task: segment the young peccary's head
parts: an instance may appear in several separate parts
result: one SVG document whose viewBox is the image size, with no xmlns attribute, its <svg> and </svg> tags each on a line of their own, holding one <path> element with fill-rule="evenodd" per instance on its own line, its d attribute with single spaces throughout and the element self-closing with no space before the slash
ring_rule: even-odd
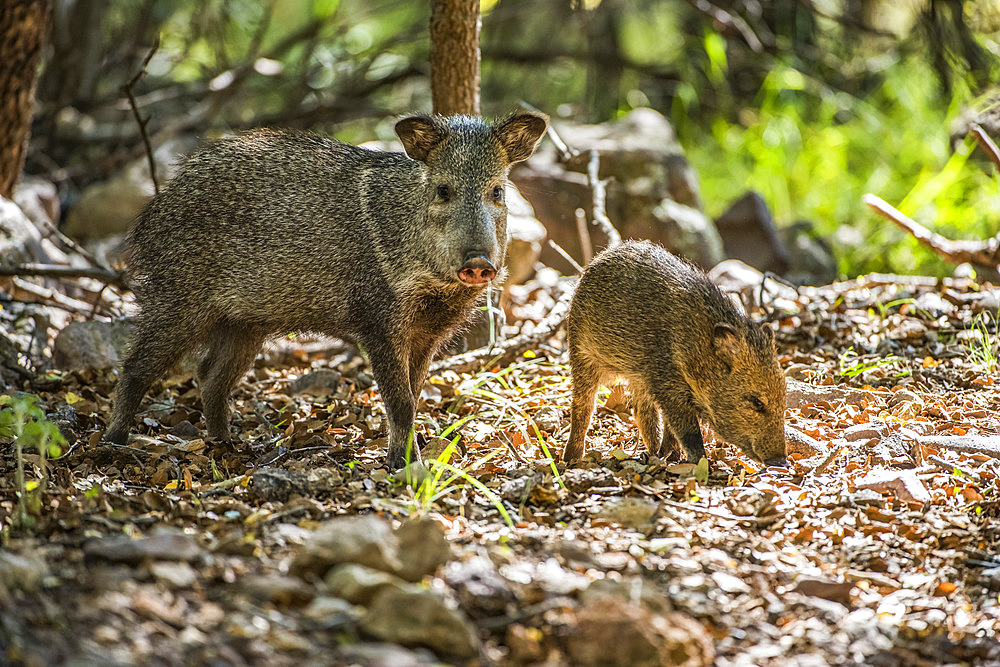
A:
<svg viewBox="0 0 1000 667">
<path fill-rule="evenodd" d="M 471 287 L 482 287 L 496 277 L 504 262 L 507 242 L 505 194 L 509 167 L 531 156 L 547 127 L 548 119 L 544 114 L 524 111 L 515 114 L 489 125 L 476 116 L 411 116 L 398 121 L 395 129 L 409 157 L 424 164 L 421 196 L 427 205 L 426 236 L 434 247 L 428 248 L 427 257 L 440 277 L 454 280 Z"/>
<path fill-rule="evenodd" d="M 708 380 L 697 383 L 700 403 L 713 427 L 722 438 L 738 446 L 750 456 L 769 465 L 785 466 L 784 414 L 786 399 L 786 387 L 784 375 L 777 360 L 773 332 L 768 326 L 749 323 L 738 325 L 719 323 L 714 326 L 706 376 Z"/>
</svg>

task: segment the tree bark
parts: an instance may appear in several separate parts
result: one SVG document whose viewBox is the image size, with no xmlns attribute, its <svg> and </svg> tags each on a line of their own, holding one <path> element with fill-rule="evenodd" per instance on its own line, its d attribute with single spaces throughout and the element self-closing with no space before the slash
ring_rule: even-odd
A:
<svg viewBox="0 0 1000 667">
<path fill-rule="evenodd" d="M 430 24 L 431 51 L 430 55 L 432 100 L 434 113 L 445 115 L 461 114 L 480 115 L 480 59 L 479 36 L 481 24 L 479 6 L 481 0 L 431 0 L 432 9 Z"/>
<path fill-rule="evenodd" d="M 0 13 L 0 100 L 0 195 L 10 199 L 23 164 L 32 115 L 35 85 L 52 7 L 52 0 L 4 0 Z"/>
</svg>

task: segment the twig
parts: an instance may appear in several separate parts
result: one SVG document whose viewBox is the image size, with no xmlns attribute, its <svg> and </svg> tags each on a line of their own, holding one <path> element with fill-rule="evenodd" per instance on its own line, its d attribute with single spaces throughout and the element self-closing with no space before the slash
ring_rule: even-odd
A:
<svg viewBox="0 0 1000 667">
<path fill-rule="evenodd" d="M 975 480 L 981 480 L 980 476 L 972 470 L 958 464 L 950 463 L 939 457 L 934 455 L 928 455 L 925 459 L 938 467 L 946 471 L 951 472 L 957 471 L 969 478 Z"/>
<path fill-rule="evenodd" d="M 955 436 L 930 435 L 917 437 L 916 441 L 921 445 L 937 448 L 941 448 L 963 453 L 980 454 L 1000 459 L 1000 435 Z"/>
<path fill-rule="evenodd" d="M 976 138 L 980 146 L 989 156 L 998 170 L 1000 170 L 1000 150 L 997 146 L 981 126 L 977 123 L 970 124 L 970 131 Z"/>
<path fill-rule="evenodd" d="M 133 92 L 133 87 L 146 72 L 146 68 L 161 44 L 158 35 L 156 41 L 147 54 L 138 70 L 132 78 L 120 88 L 127 97 L 134 117 L 139 129 L 140 135 L 145 147 L 151 179 L 154 187 L 154 194 L 159 195 L 159 189 L 154 156 L 146 128 L 151 116 L 142 119 Z"/>
<path fill-rule="evenodd" d="M 773 514 L 765 516 L 741 516 L 722 512 L 694 505 L 679 502 L 664 498 L 661 498 L 659 502 L 677 509 L 692 511 L 713 516 L 717 518 L 734 521 L 754 523 L 759 525 L 772 523 L 784 515 L 777 512 Z"/>
<path fill-rule="evenodd" d="M 582 274 L 584 269 L 573 257 L 553 240 L 548 238 L 547 244 L 554 250 L 573 267 L 576 272 Z M 589 262 L 589 258 L 585 261 Z"/>
<path fill-rule="evenodd" d="M 593 246 L 591 236 L 587 224 L 585 211 L 581 208 L 577 208 L 575 212 L 578 233 L 584 265 L 589 265 L 593 255 Z"/>
<path fill-rule="evenodd" d="M 101 282 L 105 284 L 127 289 L 128 283 L 124 272 L 117 272 L 102 268 L 84 268 L 61 265 L 28 263 L 19 265 L 7 266 L 0 265 L 0 276 L 34 276 L 56 278 L 90 278 Z"/>
<path fill-rule="evenodd" d="M 835 460 L 845 452 L 846 448 L 844 445 L 839 447 L 833 447 L 826 457 L 809 472 L 809 475 L 814 476 L 821 473 Z"/>
<path fill-rule="evenodd" d="M 607 248 L 615 247 L 621 243 L 621 236 L 612 224 L 606 213 L 606 192 L 605 183 L 599 179 L 599 152 L 593 148 L 590 152 L 590 158 L 588 164 L 588 182 L 592 191 L 593 223 L 598 226 L 608 239 Z"/>
<path fill-rule="evenodd" d="M 710 17 L 719 24 L 738 33 L 753 52 L 758 53 L 763 51 L 763 45 L 761 41 L 742 17 L 736 14 L 732 14 L 719 7 L 714 6 L 705 0 L 687 0 L 691 6 Z"/>
<path fill-rule="evenodd" d="M 919 224 L 874 194 L 867 193 L 862 197 L 865 204 L 909 233 L 918 241 L 949 261 L 955 263 L 969 262 L 996 271 L 1000 258 L 1000 241 L 995 237 L 984 242 L 972 241 L 955 241 L 944 237 Z"/>
</svg>

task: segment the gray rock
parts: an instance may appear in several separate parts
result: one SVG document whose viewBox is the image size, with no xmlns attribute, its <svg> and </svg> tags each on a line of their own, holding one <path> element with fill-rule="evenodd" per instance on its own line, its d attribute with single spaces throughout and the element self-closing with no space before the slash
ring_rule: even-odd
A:
<svg viewBox="0 0 1000 667">
<path fill-rule="evenodd" d="M 259 601 L 268 602 L 285 605 L 303 604 L 311 600 L 315 594 L 315 589 L 296 576 L 289 576 L 276 574 L 268 575 L 254 575 L 240 579 L 237 583 L 238 589 L 245 594 Z"/>
<path fill-rule="evenodd" d="M 325 580 L 329 593 L 353 604 L 359 604 L 363 605 L 369 603 L 374 596 L 385 587 L 392 587 L 401 588 L 405 587 L 405 582 L 397 576 L 354 563 L 347 563 L 335 567 L 327 573 Z"/>
<path fill-rule="evenodd" d="M 32 556 L 24 556 L 8 551 L 0 551 L 0 590 L 19 590 L 27 592 L 34 592 L 40 588 L 44 579 L 49 573 L 48 567 L 45 562 Z"/>
<path fill-rule="evenodd" d="M 326 630 L 356 623 L 363 617 L 364 610 L 340 598 L 320 595 L 314 598 L 303 611 L 303 615 L 316 629 Z"/>
<path fill-rule="evenodd" d="M 399 571 L 402 566 L 398 556 L 399 550 L 398 540 L 387 522 L 373 515 L 336 517 L 326 522 L 317 529 L 293 561 L 291 571 L 296 574 L 312 573 L 323 575 L 332 567 L 344 563 L 358 563 L 386 572 L 393 573 Z"/>
<path fill-rule="evenodd" d="M 37 177 L 25 176 L 18 181 L 18 183 L 13 194 L 13 200 L 20 208 L 26 217 L 40 230 L 57 227 L 60 219 L 61 207 L 56 186 L 52 182 Z"/>
<path fill-rule="evenodd" d="M 291 394 L 307 393 L 316 395 L 323 394 L 327 394 L 337 390 L 341 380 L 341 373 L 332 369 L 319 369 L 305 374 L 296 379 L 289 385 L 288 390 Z"/>
<path fill-rule="evenodd" d="M 119 367 L 135 326 L 130 320 L 118 320 L 113 322 L 84 321 L 72 322 L 59 332 L 53 345 L 53 362 L 56 367 L 67 370 L 108 369 Z"/>
<path fill-rule="evenodd" d="M 695 261 L 705 268 L 714 266 L 725 257 L 722 240 L 712 221 L 700 211 L 665 198 L 651 212 L 652 218 L 659 227 L 651 238 L 663 238 L 665 245 L 675 252 Z M 623 236 L 634 239 L 634 235 L 625 231 L 631 227 L 625 223 L 622 230 Z"/>
<path fill-rule="evenodd" d="M 454 592 L 458 599 L 460 607 L 473 618 L 482 618 L 502 615 L 506 610 L 508 604 L 514 603 L 516 599 L 506 580 L 498 573 L 494 564 L 488 557 L 476 556 L 466 560 L 449 562 L 442 570 L 441 577 Z"/>
<path fill-rule="evenodd" d="M 788 253 L 781 239 L 766 202 L 759 193 L 750 191 L 736 201 L 719 217 L 715 220 L 715 225 L 722 239 L 726 256 L 740 260 L 760 270 L 783 274 L 788 270 L 790 264 Z"/>
<path fill-rule="evenodd" d="M 512 284 L 521 284 L 534 273 L 535 265 L 541 254 L 547 235 L 546 229 L 536 217 L 531 205 L 514 186 L 510 185 L 507 190 L 506 199 L 508 210 L 507 226 L 508 240 L 506 263 L 508 274 L 505 286 Z"/>
<path fill-rule="evenodd" d="M 361 627 L 364 632 L 383 641 L 411 645 L 427 646 L 438 653 L 461 658 L 468 658 L 478 654 L 479 640 L 474 627 L 464 614 L 450 605 L 439 593 L 411 586 L 401 590 L 393 587 L 385 588 L 376 595 L 361 623 Z"/>
<path fill-rule="evenodd" d="M 790 263 L 785 277 L 794 284 L 827 285 L 838 278 L 838 263 L 831 244 L 818 233 L 810 221 L 797 221 L 793 224 L 780 228 L 779 234 L 788 253 Z"/>
<path fill-rule="evenodd" d="M 84 555 L 88 558 L 96 558 L 130 564 L 137 564 L 145 560 L 177 561 L 194 562 L 202 557 L 203 549 L 194 537 L 174 530 L 161 529 L 151 533 L 147 538 L 133 539 L 127 536 L 116 536 L 101 538 L 87 542 L 84 546 Z"/>
<path fill-rule="evenodd" d="M 343 475 L 335 468 L 319 468 L 306 471 L 289 470 L 277 468 L 258 468 L 252 475 L 251 493 L 261 501 L 285 502 L 294 494 L 305 496 L 312 496 L 323 493 L 329 493 L 343 484 Z"/>
<path fill-rule="evenodd" d="M 391 644 L 383 643 L 360 643 L 352 645 L 339 647 L 333 654 L 334 664 L 355 665 L 362 667 L 422 667 L 432 665 L 436 667 L 442 663 L 431 653 L 423 649 L 412 650 Z"/>
<path fill-rule="evenodd" d="M 10 265 L 34 262 L 48 262 L 49 258 L 42 246 L 42 238 L 39 230 L 13 201 L 0 197 L 0 263 Z"/>
<path fill-rule="evenodd" d="M 150 569 L 151 573 L 157 581 L 171 588 L 187 588 L 194 584 L 197 579 L 197 573 L 187 562 L 181 561 L 177 562 L 163 561 L 159 561 L 151 564 Z"/>
<path fill-rule="evenodd" d="M 399 558 L 402 565 L 396 573 L 405 580 L 413 582 L 420 581 L 424 576 L 432 573 L 453 558 L 451 545 L 438 522 L 426 516 L 417 516 L 404 521 L 395 533 L 399 543 Z"/>
</svg>

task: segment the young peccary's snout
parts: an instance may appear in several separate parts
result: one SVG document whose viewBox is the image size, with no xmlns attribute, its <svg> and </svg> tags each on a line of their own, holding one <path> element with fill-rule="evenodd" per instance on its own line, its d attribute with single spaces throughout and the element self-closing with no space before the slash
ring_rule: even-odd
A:
<svg viewBox="0 0 1000 667">
<path fill-rule="evenodd" d="M 700 270 L 684 262 L 657 245 L 647 242 L 627 242 L 597 256 L 581 277 L 568 317 L 568 340 L 573 383 L 571 434 L 563 456 L 567 462 L 584 456 L 585 437 L 591 421 L 598 384 L 617 376 L 628 380 L 640 436 L 651 454 L 662 456 L 677 450 L 689 461 L 697 462 L 705 453 L 698 417 L 705 419 L 722 438 L 740 447 L 746 454 L 769 465 L 785 466 L 784 420 L 785 380 L 776 356 L 773 331 L 748 319 Z"/>
<path fill-rule="evenodd" d="M 531 156 L 547 127 L 547 117 L 537 112 L 519 112 L 490 124 L 475 116 L 410 116 L 395 125 L 406 154 L 368 150 L 300 131 L 257 130 L 208 143 L 185 160 L 173 181 L 148 204 L 127 236 L 130 266 L 141 311 L 130 351 L 123 364 L 107 440 L 125 442 L 143 395 L 187 349 L 205 349 L 198 373 L 207 430 L 212 437 L 229 439 L 228 394 L 250 367 L 264 340 L 293 331 L 315 332 L 353 341 L 366 350 L 388 417 L 388 459 L 393 468 L 420 458 L 412 437 L 416 406 L 431 358 L 474 309 L 486 286 L 502 271 L 507 243 L 505 191 L 510 166 Z"/>
</svg>

